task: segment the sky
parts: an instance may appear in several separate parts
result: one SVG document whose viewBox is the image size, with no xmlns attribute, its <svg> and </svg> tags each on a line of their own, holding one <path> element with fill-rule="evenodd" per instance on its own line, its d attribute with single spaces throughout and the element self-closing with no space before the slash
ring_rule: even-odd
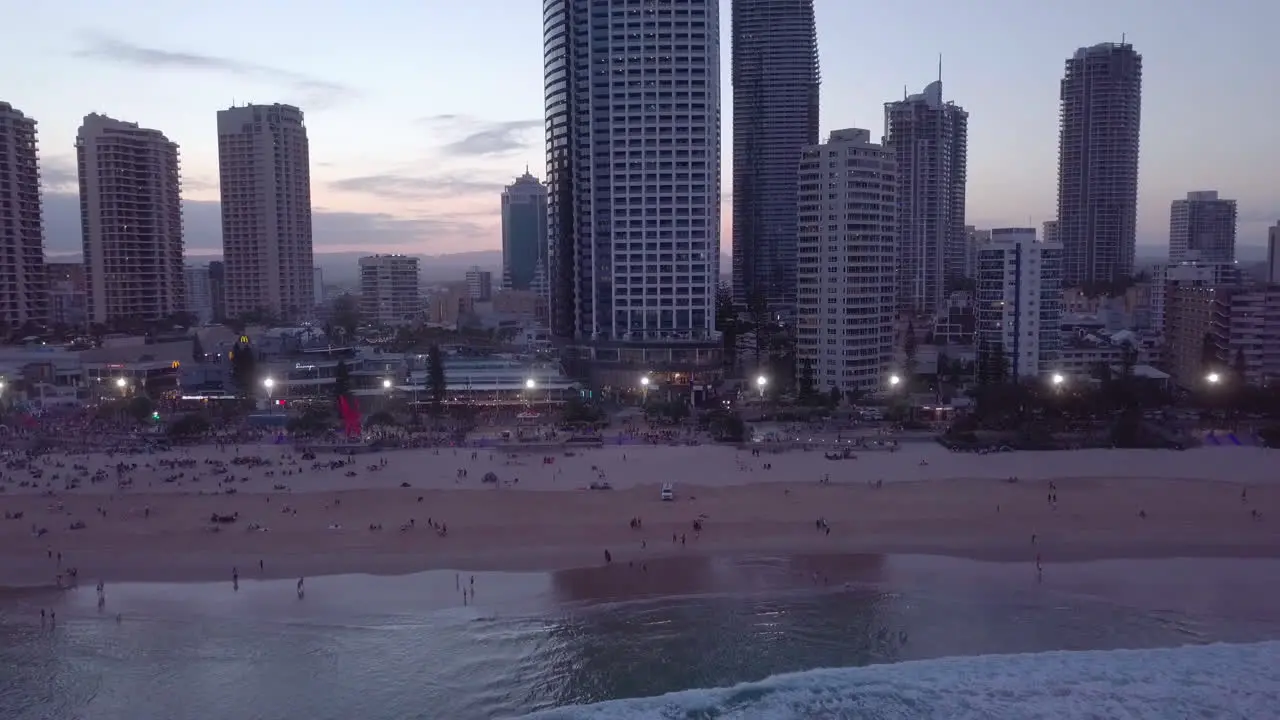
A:
<svg viewBox="0 0 1280 720">
<path fill-rule="evenodd" d="M 50 255 L 78 252 L 80 243 L 73 143 L 83 115 L 95 111 L 160 130 L 181 146 L 187 252 L 194 256 L 220 253 L 217 201 L 216 112 L 233 104 L 283 102 L 303 108 L 310 138 L 316 252 L 450 253 L 500 248 L 499 193 L 526 168 L 543 175 L 541 2 L 537 0 L 223 0 L 207 3 L 142 0 L 0 0 L 9 60 L 0 66 L 0 98 L 37 120 L 45 191 L 46 243 Z M 1274 54 L 1280 3 L 1260 0 L 1074 0 L 1070 2 L 899 0 L 893 3 L 816 0 L 822 82 L 821 133 L 850 126 L 883 132 L 883 104 L 936 79 L 941 53 L 945 96 L 970 112 L 967 223 L 981 227 L 1038 225 L 1056 214 L 1058 85 L 1065 60 L 1077 47 L 1127 38 L 1145 58 L 1138 231 L 1140 253 L 1167 248 L 1169 203 L 1193 190 L 1215 189 L 1239 202 L 1239 245 L 1265 244 L 1266 227 L 1280 220 L 1280 144 L 1278 137 L 1280 60 Z M 722 0 L 723 147 L 731 148 L 732 111 L 729 78 L 730 0 Z M 723 251 L 729 252 L 730 164 L 726 155 Z"/>
</svg>

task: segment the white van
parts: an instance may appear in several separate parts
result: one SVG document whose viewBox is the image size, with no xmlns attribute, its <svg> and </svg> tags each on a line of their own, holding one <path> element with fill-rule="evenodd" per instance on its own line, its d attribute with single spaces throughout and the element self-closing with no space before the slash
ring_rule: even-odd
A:
<svg viewBox="0 0 1280 720">
<path fill-rule="evenodd" d="M 661 501 L 674 501 L 674 491 L 671 483 L 664 483 L 661 488 L 660 495 Z"/>
</svg>

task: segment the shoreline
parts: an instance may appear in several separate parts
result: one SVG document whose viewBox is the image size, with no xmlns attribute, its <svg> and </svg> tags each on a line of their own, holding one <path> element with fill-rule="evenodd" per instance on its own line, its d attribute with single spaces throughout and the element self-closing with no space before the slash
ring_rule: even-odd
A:
<svg viewBox="0 0 1280 720">
<path fill-rule="evenodd" d="M 782 482 L 729 487 L 681 486 L 687 497 L 671 504 L 656 501 L 658 485 L 606 492 L 551 492 L 379 489 L 289 494 L 185 495 L 166 493 L 128 495 L 129 507 L 154 507 L 151 519 L 130 518 L 106 527 L 61 533 L 54 539 L 0 533 L 0 588 L 52 587 L 58 566 L 49 553 L 64 553 L 63 568 L 76 567 L 80 586 L 97 582 L 216 582 L 230 579 L 233 567 L 244 580 L 353 574 L 404 575 L 433 570 L 539 572 L 605 566 L 603 551 L 609 549 L 614 566 L 687 557 L 721 558 L 812 554 L 925 555 L 1009 563 L 1056 563 L 1114 559 L 1191 558 L 1280 558 L 1280 530 L 1274 522 L 1250 521 L 1245 507 L 1280 517 L 1280 494 L 1253 487 L 1255 498 L 1242 507 L 1236 485 L 1221 481 L 1061 479 L 1057 510 L 1043 499 L 1046 483 L 1007 483 L 988 480 L 925 480 L 887 484 L 879 491 L 865 486 Z M 59 496 L 68 517 L 90 516 L 104 498 L 95 495 Z M 420 524 L 409 530 L 368 531 L 368 523 L 412 513 Z M 209 514 L 239 512 L 243 519 L 219 533 L 207 532 Z M 35 516 L 50 498 L 9 496 L 5 507 L 23 506 Z M 251 532 L 244 528 L 256 518 L 273 524 L 269 532 Z M 427 517 L 450 527 L 444 538 L 424 524 Z M 706 515 L 702 534 L 692 532 L 692 518 Z M 628 528 L 630 517 L 643 518 L 643 530 Z M 833 529 L 828 533 L 814 526 L 819 516 Z M 298 514 L 275 514 L 287 504 Z M 1144 520 L 1136 516 L 1139 506 L 1150 515 Z"/>
<path fill-rule="evenodd" d="M 340 557 L 336 562 L 330 553 L 323 561 L 307 559 L 290 566 L 289 570 L 320 566 L 320 571 L 295 573 L 261 571 L 247 565 L 240 577 L 241 582 L 293 580 L 300 576 L 311 578 L 368 576 L 378 578 L 393 578 L 443 572 L 468 573 L 542 574 L 559 572 L 604 570 L 605 564 L 540 563 L 537 556 L 567 557 L 561 550 L 552 548 L 511 560 L 492 557 L 471 556 L 461 564 L 414 564 L 399 556 L 360 555 Z M 1187 545 L 1176 547 L 1119 548 L 1098 546 L 1077 548 L 1056 556 L 1052 563 L 1045 561 L 1045 567 L 1079 565 L 1111 561 L 1178 560 L 1280 560 L 1280 548 L 1261 548 L 1251 545 Z M 60 587 L 52 583 L 0 584 L 0 601 L 21 595 L 70 591 L 90 587 L 93 581 L 130 585 L 175 584 L 224 584 L 231 579 L 224 572 L 216 576 L 205 572 L 207 565 L 191 565 L 191 557 L 173 557 L 172 563 L 146 569 L 130 567 L 111 573 L 112 564 L 100 565 L 107 570 L 92 576 L 92 581 Z M 942 547 L 905 544 L 885 545 L 829 546 L 822 548 L 822 554 L 838 557 L 858 556 L 911 557 L 969 561 L 995 565 L 1015 565 L 1029 562 L 1007 548 Z M 790 548 L 764 544 L 758 548 L 746 546 L 723 552 L 698 551 L 647 555 L 644 562 L 656 565 L 685 560 L 728 560 L 745 561 L 805 555 L 819 548 Z"/>
</svg>

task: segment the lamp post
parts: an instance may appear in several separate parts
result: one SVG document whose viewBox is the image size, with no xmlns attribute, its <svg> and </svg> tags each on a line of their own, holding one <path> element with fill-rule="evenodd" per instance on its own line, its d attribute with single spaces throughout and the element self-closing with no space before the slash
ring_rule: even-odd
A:
<svg viewBox="0 0 1280 720">
<path fill-rule="evenodd" d="M 1064 384 L 1066 380 L 1065 376 L 1060 373 L 1054 373 L 1051 377 L 1051 383 L 1055 390 L 1060 389 Z"/>
<path fill-rule="evenodd" d="M 1216 372 L 1211 372 L 1206 375 L 1206 380 L 1211 386 L 1221 383 L 1222 379 L 1221 375 Z"/>
<path fill-rule="evenodd" d="M 652 380 L 647 376 L 643 376 L 640 378 L 640 382 L 642 389 L 642 405 L 647 405 L 647 394 Z"/>
<path fill-rule="evenodd" d="M 127 391 L 128 383 L 127 379 L 123 377 L 119 377 L 115 380 L 115 384 L 120 393 L 122 398 L 124 397 Z"/>
<path fill-rule="evenodd" d="M 268 405 L 269 411 L 273 411 L 274 407 L 272 403 L 272 399 L 274 384 L 274 379 L 268 377 L 263 380 L 263 385 L 266 391 L 268 399 Z"/>
<path fill-rule="evenodd" d="M 888 382 L 891 390 L 895 390 L 901 385 L 902 381 L 901 375 L 893 374 L 889 376 Z"/>
<path fill-rule="evenodd" d="M 768 383 L 768 379 L 763 375 L 758 375 L 755 380 L 761 402 L 764 400 L 765 389 Z"/>
</svg>

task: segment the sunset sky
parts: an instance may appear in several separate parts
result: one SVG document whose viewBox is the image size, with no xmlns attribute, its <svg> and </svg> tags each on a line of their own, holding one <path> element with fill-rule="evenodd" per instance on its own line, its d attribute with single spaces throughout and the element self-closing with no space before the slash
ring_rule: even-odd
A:
<svg viewBox="0 0 1280 720">
<path fill-rule="evenodd" d="M 181 146 L 189 254 L 219 252 L 215 112 L 234 103 L 291 103 L 305 110 L 310 137 L 316 252 L 400 252 L 434 254 L 499 248 L 498 193 L 526 167 L 543 175 L 541 2 L 537 0 L 375 0 L 225 0 L 215 3 L 158 3 L 153 0 L 47 0 L 6 5 L 8 60 L 0 72 L 0 98 L 38 120 L 46 190 L 47 248 L 52 253 L 77 252 L 80 246 L 73 141 L 83 114 L 94 111 L 161 130 Z M 816 0 L 822 71 L 822 130 L 855 126 L 882 132 L 882 103 L 918 90 L 936 76 L 938 53 L 943 54 L 945 95 L 970 111 L 968 223 L 982 227 L 1035 224 L 1055 214 L 1058 90 L 1064 60 L 1079 46 L 1127 38 L 1145 58 L 1139 233 L 1140 251 L 1167 245 L 1169 202 L 1192 190 L 1215 189 L 1240 203 L 1240 245 L 1259 245 L 1280 215 L 1278 130 L 1280 64 L 1274 51 L 1280 4 L 1253 0 L 1076 0 L 1071 3 L 921 0 L 880 3 Z M 730 146 L 729 1 L 721 9 L 724 147 Z M 726 221 L 722 249 L 731 243 Z"/>
</svg>

